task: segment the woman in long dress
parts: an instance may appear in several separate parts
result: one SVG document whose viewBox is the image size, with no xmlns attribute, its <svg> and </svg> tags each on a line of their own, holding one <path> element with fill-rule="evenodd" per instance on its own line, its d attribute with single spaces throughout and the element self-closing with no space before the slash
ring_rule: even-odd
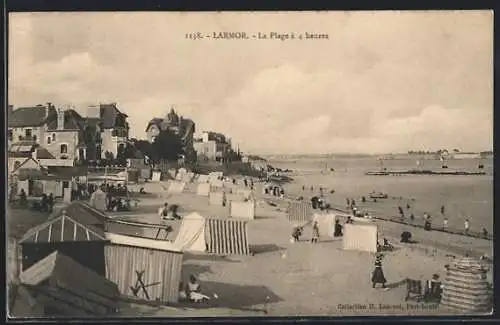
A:
<svg viewBox="0 0 500 325">
<path fill-rule="evenodd" d="M 384 289 L 387 282 L 387 281 L 384 275 L 384 273 L 382 267 L 382 256 L 384 255 L 377 255 L 375 263 L 375 268 L 373 272 L 372 279 L 372 288 L 375 288 L 376 284 L 380 283 Z"/>
<path fill-rule="evenodd" d="M 319 227 L 317 221 L 314 221 L 312 229 L 312 236 L 311 243 L 317 243 L 319 239 Z"/>
</svg>

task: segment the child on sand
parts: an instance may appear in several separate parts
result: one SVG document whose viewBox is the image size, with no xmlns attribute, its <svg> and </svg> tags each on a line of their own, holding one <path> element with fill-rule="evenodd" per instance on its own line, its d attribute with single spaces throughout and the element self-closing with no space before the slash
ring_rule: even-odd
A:
<svg viewBox="0 0 500 325">
<path fill-rule="evenodd" d="M 313 234 L 312 235 L 311 243 L 317 243 L 319 239 L 319 227 L 317 221 L 314 221 L 312 229 Z"/>
</svg>

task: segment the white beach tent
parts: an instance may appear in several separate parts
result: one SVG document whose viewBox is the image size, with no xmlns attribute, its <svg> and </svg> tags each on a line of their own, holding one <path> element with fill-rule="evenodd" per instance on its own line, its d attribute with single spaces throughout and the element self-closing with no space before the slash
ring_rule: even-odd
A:
<svg viewBox="0 0 500 325">
<path fill-rule="evenodd" d="M 177 236 L 174 243 L 174 246 L 183 251 L 201 252 L 205 252 L 206 248 L 205 233 L 205 218 L 197 213 L 195 212 L 183 218 L 178 235 Z"/>
<path fill-rule="evenodd" d="M 199 183 L 197 187 L 197 195 L 202 196 L 209 196 L 210 190 L 210 184 L 206 183 Z"/>
<path fill-rule="evenodd" d="M 256 206 L 255 201 L 250 200 L 245 202 L 243 201 L 231 201 L 230 204 L 230 216 L 233 218 L 237 218 L 253 220 L 255 218 Z"/>
<path fill-rule="evenodd" d="M 208 183 L 209 181 L 209 176 L 204 174 L 199 174 L 197 178 L 198 183 Z"/>
<path fill-rule="evenodd" d="M 364 223 L 348 224 L 344 224 L 343 239 L 343 249 L 348 250 L 363 251 L 375 253 L 377 252 L 378 234 L 378 230 L 377 226 L 373 223 L 363 222 Z"/>
<path fill-rule="evenodd" d="M 185 182 L 177 181 L 171 181 L 171 182 L 168 188 L 168 192 L 171 193 L 182 193 L 184 189 L 186 184 Z"/>
</svg>

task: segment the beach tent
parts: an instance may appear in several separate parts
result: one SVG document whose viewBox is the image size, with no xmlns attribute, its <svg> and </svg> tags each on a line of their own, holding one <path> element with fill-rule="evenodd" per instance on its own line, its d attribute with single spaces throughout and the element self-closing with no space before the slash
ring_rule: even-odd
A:
<svg viewBox="0 0 500 325">
<path fill-rule="evenodd" d="M 199 183 L 197 187 L 197 195 L 202 196 L 209 196 L 210 190 L 210 184 L 206 183 Z"/>
<path fill-rule="evenodd" d="M 223 188 L 224 186 L 223 182 L 222 180 L 212 179 L 211 181 L 210 179 L 210 184 L 212 188 Z"/>
<path fill-rule="evenodd" d="M 191 252 L 204 252 L 217 255 L 251 255 L 248 241 L 247 224 L 247 220 L 205 218 L 196 213 L 184 217 L 180 227 L 178 236 L 173 245 L 184 251 Z"/>
<path fill-rule="evenodd" d="M 472 258 L 467 257 L 457 260 L 457 261 L 448 267 L 443 285 L 443 290 L 441 304 L 453 309 L 470 312 L 477 311 L 483 311 L 490 308 L 490 296 L 491 294 L 487 280 L 487 276 L 488 268 L 483 265 L 478 261 Z"/>
<path fill-rule="evenodd" d="M 227 202 L 231 202 L 235 201 L 237 202 L 244 201 L 245 199 L 244 195 L 240 193 L 236 193 L 232 192 L 234 193 L 226 193 L 226 198 Z"/>
<path fill-rule="evenodd" d="M 253 220 L 255 218 L 256 206 L 255 201 L 250 201 L 250 200 L 245 202 L 243 201 L 231 201 L 230 204 L 230 216 L 233 218 L 237 218 Z"/>
<path fill-rule="evenodd" d="M 189 215 L 184 217 L 181 224 L 180 228 L 174 243 L 174 246 L 178 248 L 183 251 L 202 252 L 206 252 L 205 229 L 205 218 L 197 213 L 195 212 Z"/>
<path fill-rule="evenodd" d="M 252 194 L 252 190 L 244 188 L 242 188 L 238 187 L 237 189 L 236 187 L 236 193 L 242 194 L 243 195 L 245 199 L 247 199 L 251 198 Z"/>
<path fill-rule="evenodd" d="M 335 229 L 335 220 L 337 220 L 337 218 L 335 214 L 327 214 L 315 213 L 313 216 L 313 221 L 317 221 L 318 225 L 320 236 L 327 236 L 332 237 L 334 233 Z"/>
<path fill-rule="evenodd" d="M 182 252 L 178 249 L 171 242 L 146 238 L 123 235 L 106 232 L 104 237 L 109 241 L 105 247 L 106 271 L 106 278 L 115 283 L 116 283 L 121 294 L 127 296 L 134 296 L 142 300 L 155 301 L 166 303 L 174 303 L 178 302 L 183 256 Z"/>
<path fill-rule="evenodd" d="M 185 174 L 182 180 L 183 182 L 188 183 L 192 182 L 195 175 L 193 172 L 189 172 Z"/>
<path fill-rule="evenodd" d="M 89 203 L 94 208 L 101 211 L 106 211 L 107 206 L 106 201 L 106 193 L 104 192 L 99 188 L 94 192 L 92 194 Z"/>
<path fill-rule="evenodd" d="M 348 250 L 363 251 L 375 253 L 377 252 L 378 234 L 378 230 L 376 224 L 359 223 L 361 224 L 345 224 L 343 234 L 343 249 Z"/>
<path fill-rule="evenodd" d="M 157 182 L 161 181 L 161 171 L 154 170 L 152 173 L 151 181 L 153 182 Z"/>
<path fill-rule="evenodd" d="M 295 223 L 306 223 L 312 220 L 313 216 L 313 211 L 311 202 L 297 201 L 290 201 L 289 203 L 287 217 L 290 222 Z"/>
<path fill-rule="evenodd" d="M 209 177 L 208 175 L 200 174 L 199 176 L 198 174 L 197 181 L 200 183 L 208 183 L 209 181 Z"/>
<path fill-rule="evenodd" d="M 171 182 L 168 188 L 168 193 L 182 193 L 186 184 L 186 183 L 179 181 L 171 181 Z"/>
<path fill-rule="evenodd" d="M 225 198 L 225 193 L 221 191 L 216 191 L 218 192 L 210 192 L 209 195 L 209 203 L 210 205 L 223 206 Z"/>
</svg>

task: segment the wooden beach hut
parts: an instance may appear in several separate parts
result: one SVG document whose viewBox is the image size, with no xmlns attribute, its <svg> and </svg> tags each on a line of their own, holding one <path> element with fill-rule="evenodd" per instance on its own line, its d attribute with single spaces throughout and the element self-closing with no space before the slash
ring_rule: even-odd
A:
<svg viewBox="0 0 500 325">
<path fill-rule="evenodd" d="M 71 214 L 70 216 L 65 209 L 41 224 L 29 230 L 19 241 L 21 247 L 22 263 L 21 268 L 23 272 L 55 251 L 58 251 L 74 260 L 78 263 L 92 270 L 101 275 L 105 275 L 104 252 L 104 245 L 106 241 L 103 230 L 104 226 L 93 216 L 89 215 L 85 216 L 82 212 L 76 214 L 77 206 L 69 207 Z"/>
<path fill-rule="evenodd" d="M 313 211 L 311 202 L 297 201 L 290 201 L 288 206 L 287 217 L 289 222 L 296 223 L 305 223 L 310 222 L 313 218 Z"/>
<path fill-rule="evenodd" d="M 128 236 L 111 233 L 105 233 L 106 238 L 110 242 L 105 246 L 106 269 L 106 278 L 117 284 L 119 290 L 122 295 L 135 297 L 143 300 L 154 301 L 158 301 L 166 303 L 174 303 L 178 302 L 179 290 L 183 257 L 183 253 L 170 242 L 138 237 Z"/>
<path fill-rule="evenodd" d="M 467 312 L 480 311 L 484 311 L 491 307 L 490 302 L 490 297 L 492 293 L 489 288 L 487 277 L 488 268 L 484 266 L 478 261 L 472 258 L 467 257 L 458 260 L 447 268 L 446 276 L 443 282 L 443 290 L 441 304 L 450 308 Z"/>
<path fill-rule="evenodd" d="M 102 276 L 87 268 L 59 252 L 55 251 L 33 265 L 22 273 L 19 278 L 20 283 L 34 293 L 37 303 L 43 306 L 45 316 L 70 316 L 93 317 L 110 315 L 117 311 L 117 299 L 119 295 L 117 285 L 107 280 Z"/>
</svg>

